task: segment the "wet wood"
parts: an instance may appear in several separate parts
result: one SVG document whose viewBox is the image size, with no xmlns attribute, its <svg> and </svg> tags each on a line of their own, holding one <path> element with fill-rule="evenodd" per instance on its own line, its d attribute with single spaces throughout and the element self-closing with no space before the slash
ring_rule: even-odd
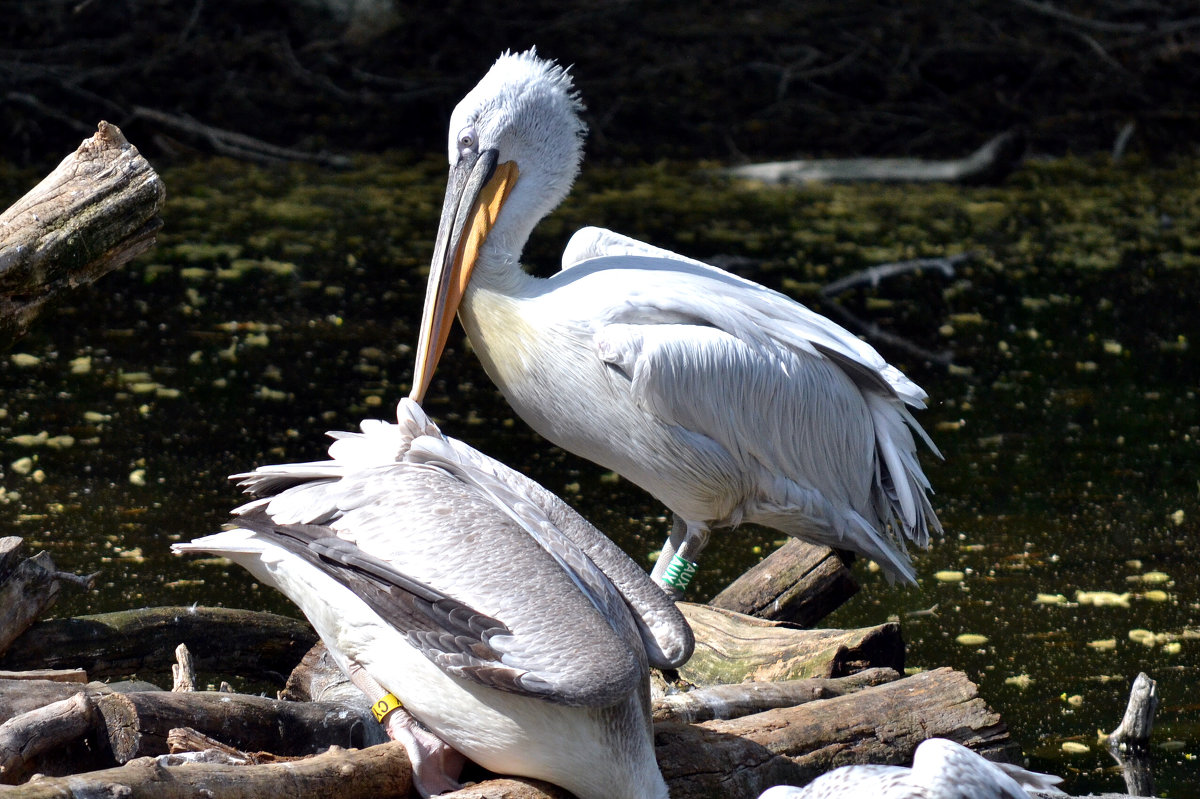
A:
<svg viewBox="0 0 1200 799">
<path fill-rule="evenodd" d="M 85 735 L 95 727 L 99 717 L 92 699 L 84 692 L 77 692 L 69 698 L 55 702 L 12 718 L 0 725 L 0 783 L 15 784 L 27 776 L 35 759 L 46 752 L 63 746 Z"/>
<path fill-rule="evenodd" d="M 1019 166 L 1025 150 L 1025 139 L 1019 132 L 1011 131 L 994 137 L 965 158 L 948 160 L 928 160 L 909 158 L 865 158 L 802 160 L 760 163 L 729 168 L 722 171 L 728 176 L 771 184 L 789 184 L 823 182 L 952 182 L 978 184 L 999 182 Z"/>
<path fill-rule="evenodd" d="M 1145 748 L 1149 742 L 1159 701 L 1156 682 L 1143 672 L 1138 674 L 1132 686 L 1128 704 L 1120 724 L 1108 737 L 1109 747 L 1116 749 L 1130 749 Z"/>
<path fill-rule="evenodd" d="M 193 661 L 190 652 L 185 644 L 180 644 L 175 651 L 177 662 L 171 666 L 173 679 L 172 692 L 191 692 L 196 690 L 196 675 Z"/>
<path fill-rule="evenodd" d="M 667 721 L 692 723 L 714 719 L 730 719 L 781 707 L 793 707 L 810 702 L 853 693 L 867 687 L 899 679 L 901 675 L 896 670 L 885 668 L 872 668 L 845 677 L 824 679 L 819 678 L 772 682 L 752 682 L 702 687 L 688 692 L 665 695 L 654 700 L 652 714 L 654 722 Z"/>
<path fill-rule="evenodd" d="M 0 216 L 0 348 L 6 348 L 26 330 L 44 305 L 69 289 L 91 282 L 152 247 L 162 222 L 158 215 L 166 192 L 158 175 L 116 126 L 100 121 L 96 134 L 84 141 L 74 153 L 66 157 L 54 171 Z"/>
<path fill-rule="evenodd" d="M 397 743 L 389 743 L 360 750 L 333 749 L 309 758 L 259 765 L 233 765 L 225 763 L 189 762 L 187 755 L 167 755 L 160 758 L 138 758 L 121 767 L 66 777 L 43 778 L 20 786 L 0 786 L 0 799 L 80 799 L 84 797 L 119 797 L 130 799 L 247 799 L 251 797 L 304 796 L 320 797 L 336 795 L 337 799 L 370 799 L 407 798 L 411 789 L 411 770 L 403 746 Z"/>
<path fill-rule="evenodd" d="M 867 668 L 882 667 L 902 672 L 904 667 L 904 646 L 898 623 L 890 623 L 854 630 L 801 630 L 714 607 L 680 602 L 679 607 L 693 628 L 697 642 L 694 656 L 678 671 L 681 677 L 697 686 L 748 681 L 767 682 L 819 677 L 824 678 L 845 676 Z"/>
<path fill-rule="evenodd" d="M 0 669 L 53 668 L 85 668 L 93 678 L 116 677 L 136 673 L 168 672 L 177 645 L 185 642 L 196 655 L 196 668 L 276 681 L 282 686 L 286 675 L 318 638 L 306 621 L 260 612 L 219 608 L 189 607 L 159 607 L 44 621 L 32 625 L 0 659 Z"/>
<path fill-rule="evenodd" d="M 813 627 L 857 593 L 860 587 L 842 557 L 832 549 L 789 538 L 784 544 L 755 566 L 745 572 L 710 601 L 713 606 L 774 621 L 786 622 L 805 628 Z"/>
<path fill-rule="evenodd" d="M 3 548 L 0 554 L 0 637 L 0 656 L 44 613 L 55 604 L 64 584 L 75 585 L 90 588 L 95 575 L 84 577 L 58 571 L 50 555 L 44 551 L 22 560 L 23 546 L 20 538 L 8 537 L 1 542 Z"/>
<path fill-rule="evenodd" d="M 669 723 L 655 725 L 657 757 L 674 799 L 698 799 L 711 796 L 754 797 L 767 787 L 778 784 L 803 785 L 825 771 L 842 765 L 863 763 L 904 764 L 910 762 L 915 747 L 928 737 L 941 736 L 961 743 L 989 757 L 1005 759 L 1012 745 L 1001 719 L 979 697 L 976 687 L 963 673 L 943 668 L 868 688 L 853 694 L 811 702 L 797 707 L 776 709 L 732 720 L 715 720 L 693 725 Z"/>
<path fill-rule="evenodd" d="M 384 737 L 380 727 L 369 714 L 356 712 L 338 703 L 298 703 L 247 695 L 216 692 L 148 692 L 129 694 L 106 694 L 95 701 L 104 722 L 109 744 L 118 764 L 143 756 L 169 753 L 168 736 L 174 728 L 189 727 L 238 749 L 249 751 L 267 751 L 286 756 L 310 754 L 332 746 L 365 746 L 381 742 Z"/>
</svg>

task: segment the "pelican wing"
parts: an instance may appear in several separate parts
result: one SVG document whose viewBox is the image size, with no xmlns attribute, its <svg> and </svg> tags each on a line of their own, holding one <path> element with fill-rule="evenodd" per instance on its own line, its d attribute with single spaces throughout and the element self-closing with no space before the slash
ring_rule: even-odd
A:
<svg viewBox="0 0 1200 799">
<path fill-rule="evenodd" d="M 561 266 L 564 270 L 595 258 L 614 256 L 630 256 L 669 259 L 704 267 L 708 267 L 703 262 L 654 246 L 604 228 L 591 226 L 579 229 L 567 243 L 562 256 Z"/>
<path fill-rule="evenodd" d="M 613 542 L 555 495 L 534 481 L 457 440 L 450 438 L 442 440 L 422 439 L 409 456 L 439 466 L 478 487 L 509 513 L 511 518 L 529 532 L 571 576 L 619 634 L 630 614 L 651 664 L 659 668 L 677 668 L 693 654 L 694 642 L 692 631 L 673 601 Z"/>
</svg>

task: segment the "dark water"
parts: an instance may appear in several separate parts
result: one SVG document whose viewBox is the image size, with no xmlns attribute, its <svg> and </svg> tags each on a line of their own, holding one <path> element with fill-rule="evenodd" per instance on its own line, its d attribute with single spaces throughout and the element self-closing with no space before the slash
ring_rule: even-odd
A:
<svg viewBox="0 0 1200 799">
<path fill-rule="evenodd" d="M 970 673 L 1039 769 L 1065 775 L 1071 792 L 1124 789 L 1095 736 L 1117 725 L 1132 678 L 1141 670 L 1158 680 L 1161 699 L 1152 755 L 1161 794 L 1200 798 L 1200 558 L 1197 554 L 1200 419 L 1196 313 L 1200 231 L 1194 163 L 1160 166 L 1070 162 L 1029 166 L 1002 188 L 826 187 L 764 192 L 715 180 L 691 165 L 588 169 L 573 198 L 536 233 L 525 260 L 543 273 L 553 270 L 567 234 L 582 223 L 602 224 L 700 258 L 712 259 L 814 305 L 820 284 L 875 263 L 969 251 L 976 255 L 950 279 L 931 273 L 907 275 L 842 295 L 839 306 L 928 352 L 951 354 L 950 367 L 878 340 L 880 350 L 931 393 L 931 408 L 919 416 L 947 458 L 924 457 L 947 536 L 917 558 L 921 587 L 896 590 L 859 563 L 863 591 L 829 621 L 839 626 L 901 619 L 913 667 L 955 666 Z M 398 155 L 345 174 L 295 168 L 266 171 L 220 160 L 163 173 L 170 194 L 159 249 L 51 313 L 0 362 L 3 522 L 73 572 L 102 571 L 99 591 L 60 604 L 61 614 L 193 602 L 296 612 L 235 568 L 169 556 L 169 543 L 216 530 L 239 497 L 224 476 L 266 462 L 321 458 L 324 429 L 348 429 L 366 416 L 385 416 L 407 390 L 425 272 L 444 178 L 440 165 Z M 445 430 L 543 481 L 646 563 L 667 530 L 662 508 L 636 488 L 545 444 L 514 419 L 456 333 L 426 405 Z M 703 599 L 769 550 L 778 537 L 768 530 L 748 530 L 713 542 L 693 590 Z M 28 188 L 12 179 L 8 201 Z"/>
</svg>

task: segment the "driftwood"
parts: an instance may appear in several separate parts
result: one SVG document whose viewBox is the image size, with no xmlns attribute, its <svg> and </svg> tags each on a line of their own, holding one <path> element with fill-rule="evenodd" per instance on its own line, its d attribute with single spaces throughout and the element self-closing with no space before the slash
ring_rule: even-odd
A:
<svg viewBox="0 0 1200 799">
<path fill-rule="evenodd" d="M 42 680 L 54 682 L 83 684 L 88 682 L 87 672 L 82 669 L 37 669 L 35 670 L 13 671 L 0 670 L 0 681 L 7 680 Z"/>
<path fill-rule="evenodd" d="M 961 159 L 938 161 L 907 158 L 863 158 L 785 161 L 753 164 L 725 169 L 723 175 L 771 184 L 790 184 L 824 182 L 952 182 L 976 184 L 1000 182 L 1019 165 L 1025 150 L 1024 136 L 1016 131 L 1009 131 L 993 138 L 967 157 Z"/>
<path fill-rule="evenodd" d="M 351 710 L 338 703 L 292 702 L 234 693 L 207 692 L 163 692 L 100 695 L 95 703 L 104 721 L 110 747 L 118 764 L 141 756 L 165 754 L 170 751 L 167 740 L 171 729 L 189 727 L 239 749 L 251 751 L 266 750 L 285 756 L 310 754 L 332 746 L 361 747 L 381 742 L 385 739 L 381 728 L 368 713 Z"/>
<path fill-rule="evenodd" d="M 886 668 L 871 668 L 846 677 L 804 679 L 776 682 L 753 682 L 708 686 L 656 698 L 653 703 L 652 716 L 655 723 L 668 721 L 690 723 L 715 719 L 730 719 L 781 707 L 793 707 L 810 702 L 853 693 L 867 687 L 899 679 L 901 675 L 894 670 Z"/>
<path fill-rule="evenodd" d="M 49 554 L 44 551 L 22 561 L 23 541 L 17 537 L 0 538 L 0 655 L 39 618 L 39 616 L 55 604 L 63 583 L 90 588 L 95 576 L 82 577 L 57 570 Z"/>
<path fill-rule="evenodd" d="M 158 215 L 165 195 L 163 184 L 151 166 L 114 126 L 100 121 L 96 134 L 87 140 L 35 187 L 0 216 L 0 348 L 10 346 L 27 328 L 45 304 L 67 290 L 95 280 L 150 248 L 162 223 Z"/>
<path fill-rule="evenodd" d="M 185 607 L 157 607 L 37 622 L 0 659 L 0 669 L 81 667 L 94 677 L 118 677 L 139 672 L 168 671 L 177 645 L 182 642 L 199 654 L 196 665 L 200 670 L 220 670 L 249 677 L 277 680 L 281 685 L 286 675 L 318 638 L 306 622 L 269 613 L 219 608 Z"/>
<path fill-rule="evenodd" d="M 802 627 L 813 627 L 858 592 L 859 586 L 843 559 L 832 549 L 794 539 L 790 539 L 761 562 L 745 572 L 710 601 L 713 606 L 765 619 L 790 623 Z"/>
<path fill-rule="evenodd" d="M 26 776 L 30 765 L 39 755 L 64 746 L 87 734 L 94 728 L 99 718 L 94 703 L 86 692 L 78 692 L 72 696 L 21 715 L 0 724 L 0 783 L 14 783 Z"/>
<path fill-rule="evenodd" d="M 904 671 L 904 646 L 898 623 L 892 623 L 852 630 L 800 630 L 713 607 L 688 603 L 678 603 L 692 628 L 697 640 L 694 656 L 678 670 L 681 677 L 696 685 L 738 683 L 748 680 L 765 682 L 818 677 L 824 678 L 844 676 L 866 668 L 883 667 Z"/>
<path fill-rule="evenodd" d="M 187 756 L 167 755 L 156 758 L 139 758 L 121 767 L 66 777 L 41 778 L 20 786 L 0 786 L 0 796 L 4 799 L 78 799 L 82 797 L 121 797 L 125 799 L 225 799 L 280 796 L 336 796 L 340 799 L 384 799 L 388 797 L 408 797 L 411 789 L 411 770 L 402 744 L 389 743 L 360 750 L 332 749 L 315 757 L 260 765 L 189 762 Z"/>
<path fill-rule="evenodd" d="M 1137 796 L 1154 796 L 1154 781 L 1150 755 L 1148 746 L 1159 701 L 1156 682 L 1144 673 L 1139 673 L 1132 686 L 1128 704 L 1120 724 L 1108 737 L 1109 751 L 1121 766 L 1127 790 L 1131 794 Z"/>
</svg>

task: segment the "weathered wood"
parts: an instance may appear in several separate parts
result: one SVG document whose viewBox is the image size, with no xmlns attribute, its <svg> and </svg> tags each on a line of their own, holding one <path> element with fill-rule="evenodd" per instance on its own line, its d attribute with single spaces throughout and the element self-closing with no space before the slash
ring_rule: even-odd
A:
<svg viewBox="0 0 1200 799">
<path fill-rule="evenodd" d="M 19 786 L 0 786 L 1 799 L 79 799 L 83 797 L 121 797 L 125 799 L 244 799 L 283 796 L 335 796 L 339 799 L 407 799 L 411 788 L 411 769 L 403 746 L 398 743 L 387 743 L 360 750 L 333 749 L 309 758 L 259 765 L 237 765 L 189 762 L 186 756 L 168 755 L 158 758 L 139 758 L 121 767 L 62 778 L 44 778 Z"/>
<path fill-rule="evenodd" d="M 44 551 L 25 560 L 11 570 L 8 576 L 0 586 L 0 656 L 47 610 L 53 606 L 61 589 L 60 582 L 56 579 L 57 571 L 50 555 Z"/>
<path fill-rule="evenodd" d="M 359 747 L 381 742 L 385 737 L 380 727 L 369 714 L 356 712 L 339 703 L 297 703 L 250 695 L 215 692 L 150 692 L 130 694 L 108 694 L 98 697 L 96 704 L 105 722 L 109 744 L 118 764 L 143 756 L 169 753 L 168 736 L 172 728 L 189 727 L 239 749 L 249 751 L 267 751 L 286 756 L 310 754 L 334 745 Z"/>
<path fill-rule="evenodd" d="M 22 538 L 18 536 L 5 536 L 0 538 L 0 583 L 4 582 L 22 557 L 24 543 Z"/>
<path fill-rule="evenodd" d="M 653 700 L 652 717 L 655 722 L 666 721 L 692 723 L 714 719 L 730 719 L 781 707 L 792 707 L 809 702 L 849 694 L 870 686 L 899 679 L 901 675 L 894 670 L 886 668 L 872 668 L 845 677 L 824 679 L 818 678 L 771 682 L 751 682 L 709 686 L 682 693 L 666 695 Z"/>
<path fill-rule="evenodd" d="M 802 627 L 813 627 L 858 592 L 859 586 L 843 559 L 832 549 L 795 539 L 789 539 L 784 544 L 743 574 L 710 600 L 710 605 L 769 620 L 787 622 Z"/>
<path fill-rule="evenodd" d="M 99 718 L 94 703 L 87 693 L 80 691 L 68 698 L 22 714 L 0 724 L 0 783 L 15 784 L 26 777 L 35 758 L 44 753 L 72 742 L 91 731 Z"/>
<path fill-rule="evenodd" d="M 742 682 L 748 680 L 766 682 L 818 677 L 841 677 L 867 668 L 884 667 L 903 672 L 904 646 L 898 624 L 892 623 L 854 630 L 800 630 L 726 610 L 703 605 L 677 603 L 694 631 L 697 642 L 694 655 L 678 672 L 683 678 L 697 685 Z"/>
<path fill-rule="evenodd" d="M 1143 672 L 1138 674 L 1132 686 L 1128 704 L 1120 724 L 1108 737 L 1109 751 L 1120 765 L 1128 793 L 1137 796 L 1154 796 L 1154 778 L 1148 750 L 1148 746 L 1159 701 L 1156 682 Z"/>
<path fill-rule="evenodd" d="M 572 799 L 573 795 L 559 787 L 542 781 L 517 778 L 498 778 L 486 780 L 468 785 L 459 790 L 440 794 L 438 799 Z"/>
<path fill-rule="evenodd" d="M 176 645 L 186 643 L 191 651 L 201 653 L 195 661 L 198 669 L 275 680 L 280 683 L 318 638 L 306 622 L 269 613 L 219 608 L 191 607 L 157 607 L 37 622 L 0 657 L 0 669 L 83 667 L 94 677 L 116 677 L 133 673 L 168 672 Z"/>
<path fill-rule="evenodd" d="M 132 681 L 111 683 L 91 682 L 81 685 L 76 683 L 47 680 L 14 680 L 0 679 L 0 723 L 16 716 L 69 697 L 80 690 L 93 694 L 112 692 L 128 693 L 142 691 L 162 691 L 159 687 L 149 683 Z"/>
<path fill-rule="evenodd" d="M 306 654 L 289 676 L 279 698 L 294 701 L 321 701 L 342 702 L 354 707 L 369 709 L 370 703 L 365 694 L 355 686 L 336 664 L 323 643 L 319 641 Z"/>
<path fill-rule="evenodd" d="M 25 331 L 45 303 L 68 289 L 91 282 L 150 248 L 162 223 L 158 215 L 166 191 L 152 167 L 113 125 L 100 121 L 97 133 L 85 141 L 40 183 L 0 216 L 0 346 L 5 348 Z"/>
<path fill-rule="evenodd" d="M 175 651 L 177 662 L 172 665 L 173 686 L 171 691 L 178 692 L 191 692 L 196 690 L 196 675 L 193 661 L 190 652 L 185 644 L 180 644 Z"/>
<path fill-rule="evenodd" d="M 55 682 L 84 684 L 88 682 L 88 677 L 86 671 L 82 669 L 34 669 L 36 670 L 12 671 L 0 671 L 0 680 L 45 680 Z"/>
<path fill-rule="evenodd" d="M 732 720 L 717 720 L 690 725 L 667 722 L 655 726 L 656 754 L 673 799 L 700 799 L 704 797 L 755 797 L 765 788 L 778 784 L 803 785 L 825 771 L 842 765 L 864 763 L 904 764 L 910 762 L 915 747 L 926 738 L 937 736 L 952 739 L 994 759 L 1006 759 L 1011 745 L 1006 727 L 979 697 L 976 686 L 962 673 L 944 668 L 868 688 L 853 694 L 811 702 L 798 707 L 776 709 Z"/>
<path fill-rule="evenodd" d="M 1009 131 L 994 137 L 965 158 L 939 161 L 910 158 L 867 158 L 800 160 L 752 164 L 724 169 L 723 173 L 732 177 L 757 181 L 769 184 L 788 184 L 822 182 L 929 182 L 992 183 L 1001 181 L 1019 165 L 1025 150 L 1025 140 L 1019 131 Z"/>
</svg>

